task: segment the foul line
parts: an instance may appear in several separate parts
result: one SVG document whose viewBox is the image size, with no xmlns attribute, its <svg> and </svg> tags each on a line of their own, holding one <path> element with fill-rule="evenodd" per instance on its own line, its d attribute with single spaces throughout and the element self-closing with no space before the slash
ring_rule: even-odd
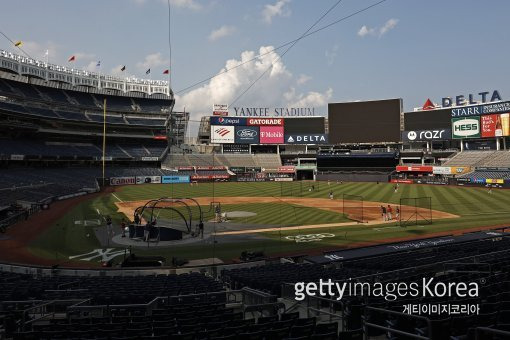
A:
<svg viewBox="0 0 510 340">
<path fill-rule="evenodd" d="M 112 196 L 116 198 L 119 202 L 124 202 L 119 198 L 113 193 L 112 192 Z"/>
</svg>

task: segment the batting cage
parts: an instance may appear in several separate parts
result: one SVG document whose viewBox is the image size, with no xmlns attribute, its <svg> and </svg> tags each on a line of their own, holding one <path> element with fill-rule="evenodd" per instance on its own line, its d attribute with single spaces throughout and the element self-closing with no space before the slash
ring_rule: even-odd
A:
<svg viewBox="0 0 510 340">
<path fill-rule="evenodd" d="M 432 216 L 431 201 L 431 197 L 417 197 L 415 198 L 400 198 L 400 204 L 399 209 L 400 211 L 398 219 L 400 224 L 400 226 L 404 227 L 409 225 L 413 225 L 422 224 L 427 225 L 432 224 Z"/>
<path fill-rule="evenodd" d="M 342 199 L 343 209 L 343 213 L 344 217 L 357 222 L 362 223 L 366 222 L 364 214 L 363 196 L 357 195 L 343 194 Z"/>
</svg>

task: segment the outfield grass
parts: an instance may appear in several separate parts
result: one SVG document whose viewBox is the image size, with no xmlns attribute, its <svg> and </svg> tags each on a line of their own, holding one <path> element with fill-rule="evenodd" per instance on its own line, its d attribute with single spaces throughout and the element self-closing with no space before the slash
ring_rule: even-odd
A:
<svg viewBox="0 0 510 340">
<path fill-rule="evenodd" d="M 137 250 L 137 254 L 159 254 L 169 258 L 175 256 L 191 259 L 214 257 L 229 260 L 238 256 L 242 250 L 261 250 L 270 255 L 293 252 L 304 253 L 315 248 L 343 246 L 400 237 L 424 237 L 428 234 L 440 231 L 450 231 L 494 225 L 510 224 L 510 190 L 493 190 L 491 195 L 483 188 L 478 188 L 401 184 L 398 193 L 394 193 L 393 184 L 383 183 L 348 183 L 340 184 L 332 183 L 329 187 L 326 182 L 314 183 L 315 191 L 309 192 L 310 182 L 257 182 L 253 183 L 202 183 L 197 186 L 191 186 L 186 184 L 166 185 L 142 185 L 121 187 L 114 195 L 110 194 L 81 203 L 75 207 L 64 216 L 51 228 L 32 243 L 30 249 L 34 254 L 49 258 L 64 258 L 89 251 L 94 248 L 99 248 L 99 243 L 93 234 L 91 226 L 76 225 L 74 221 L 97 219 L 98 213 L 111 215 L 116 225 L 124 215 L 118 213 L 114 202 L 119 201 L 147 200 L 162 197 L 238 197 L 261 196 L 277 197 L 288 196 L 326 198 L 331 189 L 338 200 L 342 194 L 361 195 L 367 201 L 386 202 L 397 205 L 402 197 L 432 197 L 432 209 L 448 212 L 462 217 L 458 219 L 447 219 L 434 221 L 433 225 L 400 228 L 390 225 L 371 226 L 357 225 L 316 229 L 270 232 L 264 234 L 262 239 L 248 239 L 235 243 L 226 243 L 222 237 L 218 237 L 210 244 L 178 246 L 166 250 L 153 248 Z M 241 223 L 274 225 L 278 226 L 345 222 L 340 214 L 313 208 L 296 207 L 286 203 L 266 204 L 253 204 L 229 205 L 228 211 L 239 210 L 257 212 L 256 216 L 235 220 Z M 336 236 L 319 242 L 297 243 L 286 240 L 285 236 L 312 233 L 331 233 Z M 212 212 L 208 212 L 205 219 L 212 217 Z"/>
</svg>

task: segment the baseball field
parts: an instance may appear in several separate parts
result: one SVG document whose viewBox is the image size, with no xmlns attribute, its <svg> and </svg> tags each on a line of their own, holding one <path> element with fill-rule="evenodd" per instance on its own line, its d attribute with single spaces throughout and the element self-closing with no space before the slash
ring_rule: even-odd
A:
<svg viewBox="0 0 510 340">
<path fill-rule="evenodd" d="M 327 250 L 456 233 L 510 225 L 510 191 L 501 189 L 470 188 L 433 185 L 401 184 L 395 193 L 395 184 L 383 183 L 272 182 L 256 182 L 246 183 L 226 182 L 222 183 L 178 184 L 148 184 L 109 188 L 104 192 L 55 203 L 52 207 L 9 229 L 3 242 L 6 250 L 0 258 L 6 261 L 85 266 L 98 266 L 101 260 L 112 258 L 114 262 L 120 262 L 127 248 L 137 255 L 162 255 L 169 262 L 173 257 L 182 258 L 204 264 L 236 261 L 243 251 L 262 252 L 267 256 L 318 253 Z M 202 210 L 205 225 L 203 238 L 187 236 L 181 241 L 161 242 L 147 242 L 121 237 L 120 223 L 123 218 L 132 220 L 134 210 L 149 200 L 162 197 L 183 198 L 195 198 Z M 189 208 L 168 202 L 160 206 L 174 209 L 157 209 L 143 213 L 143 219 L 157 218 L 159 226 L 186 230 L 178 213 L 192 217 L 192 231 L 198 222 L 199 210 L 194 203 Z M 397 220 L 383 221 L 381 206 L 392 206 L 394 219 L 397 206 L 404 212 L 409 207 L 401 203 L 414 202 L 406 198 L 428 198 L 430 206 L 412 207 L 417 215 L 410 214 L 404 217 L 412 222 L 403 227 Z M 105 223 L 106 215 L 113 219 L 113 235 L 108 235 Z M 219 204 L 224 221 L 218 223 L 215 212 Z M 355 220 L 360 208 L 363 212 L 362 224 Z M 352 200 L 360 196 L 360 201 Z M 344 206 L 348 206 L 346 215 Z"/>
</svg>

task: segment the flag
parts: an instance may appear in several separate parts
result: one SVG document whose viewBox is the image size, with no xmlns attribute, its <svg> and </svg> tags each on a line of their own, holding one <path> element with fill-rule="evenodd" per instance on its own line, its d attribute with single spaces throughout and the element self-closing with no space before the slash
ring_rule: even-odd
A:
<svg viewBox="0 0 510 340">
<path fill-rule="evenodd" d="M 18 47 L 22 46 L 23 42 L 21 41 L 17 41 L 15 44 L 16 47 Z"/>
<path fill-rule="evenodd" d="M 101 61 L 98 61 L 96 65 L 96 67 L 100 67 Z"/>
<path fill-rule="evenodd" d="M 162 73 L 165 74 L 169 74 L 169 69 L 167 69 Z"/>
<path fill-rule="evenodd" d="M 121 69 L 119 70 L 124 71 L 125 71 L 126 67 L 125 64 L 124 67 L 123 65 Z"/>
<path fill-rule="evenodd" d="M 68 62 L 72 62 L 75 61 L 75 56 L 74 55 L 72 56 L 68 59 Z"/>
<path fill-rule="evenodd" d="M 146 71 L 146 75 L 150 74 L 150 68 Z"/>
</svg>

